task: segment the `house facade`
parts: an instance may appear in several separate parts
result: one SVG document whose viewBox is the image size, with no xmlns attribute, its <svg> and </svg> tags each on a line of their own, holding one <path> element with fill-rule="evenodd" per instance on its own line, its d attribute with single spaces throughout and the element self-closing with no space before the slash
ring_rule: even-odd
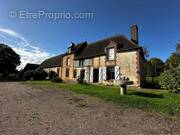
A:
<svg viewBox="0 0 180 135">
<path fill-rule="evenodd" d="M 67 52 L 62 55 L 60 70 L 63 72 L 59 73 L 59 77 L 66 81 L 76 81 L 79 77 L 88 83 L 114 84 L 119 84 L 119 80 L 124 77 L 129 78 L 130 81 L 133 81 L 133 86 L 141 87 L 144 79 L 143 64 L 144 56 L 142 48 L 138 45 L 138 28 L 135 24 L 131 28 L 131 40 L 127 39 L 124 35 L 119 35 L 101 40 L 93 43 L 88 43 L 86 42 L 76 45 L 74 43 L 69 47 Z"/>
</svg>

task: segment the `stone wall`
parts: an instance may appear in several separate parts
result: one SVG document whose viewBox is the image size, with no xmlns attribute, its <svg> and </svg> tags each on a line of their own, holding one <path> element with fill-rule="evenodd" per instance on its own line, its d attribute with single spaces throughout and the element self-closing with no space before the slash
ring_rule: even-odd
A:
<svg viewBox="0 0 180 135">
<path fill-rule="evenodd" d="M 74 68 L 74 54 L 70 54 L 63 57 L 62 75 L 62 79 L 66 81 L 70 81 L 74 80 L 73 76 Z M 66 77 L 66 71 L 67 67 L 69 70 L 69 77 Z M 68 57 L 69 59 L 70 57 L 70 65 L 68 66 L 66 65 Z"/>
<path fill-rule="evenodd" d="M 135 86 L 138 86 L 139 85 L 138 82 L 137 71 L 138 71 L 137 66 L 138 62 L 137 64 L 137 51 L 133 51 L 131 52 L 125 52 L 117 53 L 116 56 L 116 65 L 120 66 L 120 71 L 121 75 L 127 77 L 132 81 L 133 81 Z"/>
<path fill-rule="evenodd" d="M 94 68 L 99 67 L 104 67 L 106 64 L 106 56 L 101 56 L 97 57 L 94 57 L 93 60 L 93 67 L 96 67 Z"/>
</svg>

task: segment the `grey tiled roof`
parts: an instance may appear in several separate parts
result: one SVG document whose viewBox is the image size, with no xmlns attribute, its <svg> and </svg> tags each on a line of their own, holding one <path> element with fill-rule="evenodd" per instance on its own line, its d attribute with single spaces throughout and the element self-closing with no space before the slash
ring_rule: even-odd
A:
<svg viewBox="0 0 180 135">
<path fill-rule="evenodd" d="M 59 56 L 50 57 L 52 58 L 47 59 L 40 64 L 40 68 L 45 68 L 58 67 L 62 66 L 62 55 L 57 55 Z"/>
</svg>

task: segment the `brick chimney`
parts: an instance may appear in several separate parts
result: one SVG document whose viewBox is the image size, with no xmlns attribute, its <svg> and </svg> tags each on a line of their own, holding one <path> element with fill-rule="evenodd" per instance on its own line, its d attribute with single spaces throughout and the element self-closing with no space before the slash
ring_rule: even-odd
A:
<svg viewBox="0 0 180 135">
<path fill-rule="evenodd" d="M 132 25 L 131 28 L 131 39 L 134 43 L 139 44 L 138 37 L 138 26 L 136 25 Z"/>
</svg>

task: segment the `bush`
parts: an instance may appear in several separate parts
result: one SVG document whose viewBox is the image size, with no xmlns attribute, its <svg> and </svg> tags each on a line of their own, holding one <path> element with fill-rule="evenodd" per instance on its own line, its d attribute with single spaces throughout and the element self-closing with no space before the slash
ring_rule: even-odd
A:
<svg viewBox="0 0 180 135">
<path fill-rule="evenodd" d="M 48 75 L 44 70 L 36 70 L 34 73 L 33 79 L 36 80 L 45 80 Z"/>
<path fill-rule="evenodd" d="M 34 71 L 33 70 L 29 70 L 29 71 L 24 72 L 23 77 L 26 81 L 27 80 L 33 79 L 34 73 Z"/>
<path fill-rule="evenodd" d="M 180 87 L 180 70 L 178 69 L 174 69 L 176 70 L 169 70 L 162 73 L 159 78 L 159 85 L 164 89 L 166 89 L 170 91 L 171 92 L 177 92 L 179 87 Z"/>
<path fill-rule="evenodd" d="M 44 70 L 34 70 L 36 71 L 32 70 L 28 70 L 30 71 L 26 71 L 23 75 L 24 79 L 27 80 L 32 80 L 30 79 L 37 80 L 45 80 L 48 75 Z"/>
<path fill-rule="evenodd" d="M 88 84 L 83 78 L 79 77 L 78 77 L 77 81 L 79 84 L 83 84 L 87 85 Z"/>
<path fill-rule="evenodd" d="M 58 82 L 62 83 L 64 81 L 62 79 L 57 76 L 53 76 L 51 79 L 51 82 L 59 83 Z"/>
<path fill-rule="evenodd" d="M 52 71 L 50 71 L 49 74 L 49 79 L 51 79 L 56 76 L 57 76 L 56 72 Z"/>
</svg>

